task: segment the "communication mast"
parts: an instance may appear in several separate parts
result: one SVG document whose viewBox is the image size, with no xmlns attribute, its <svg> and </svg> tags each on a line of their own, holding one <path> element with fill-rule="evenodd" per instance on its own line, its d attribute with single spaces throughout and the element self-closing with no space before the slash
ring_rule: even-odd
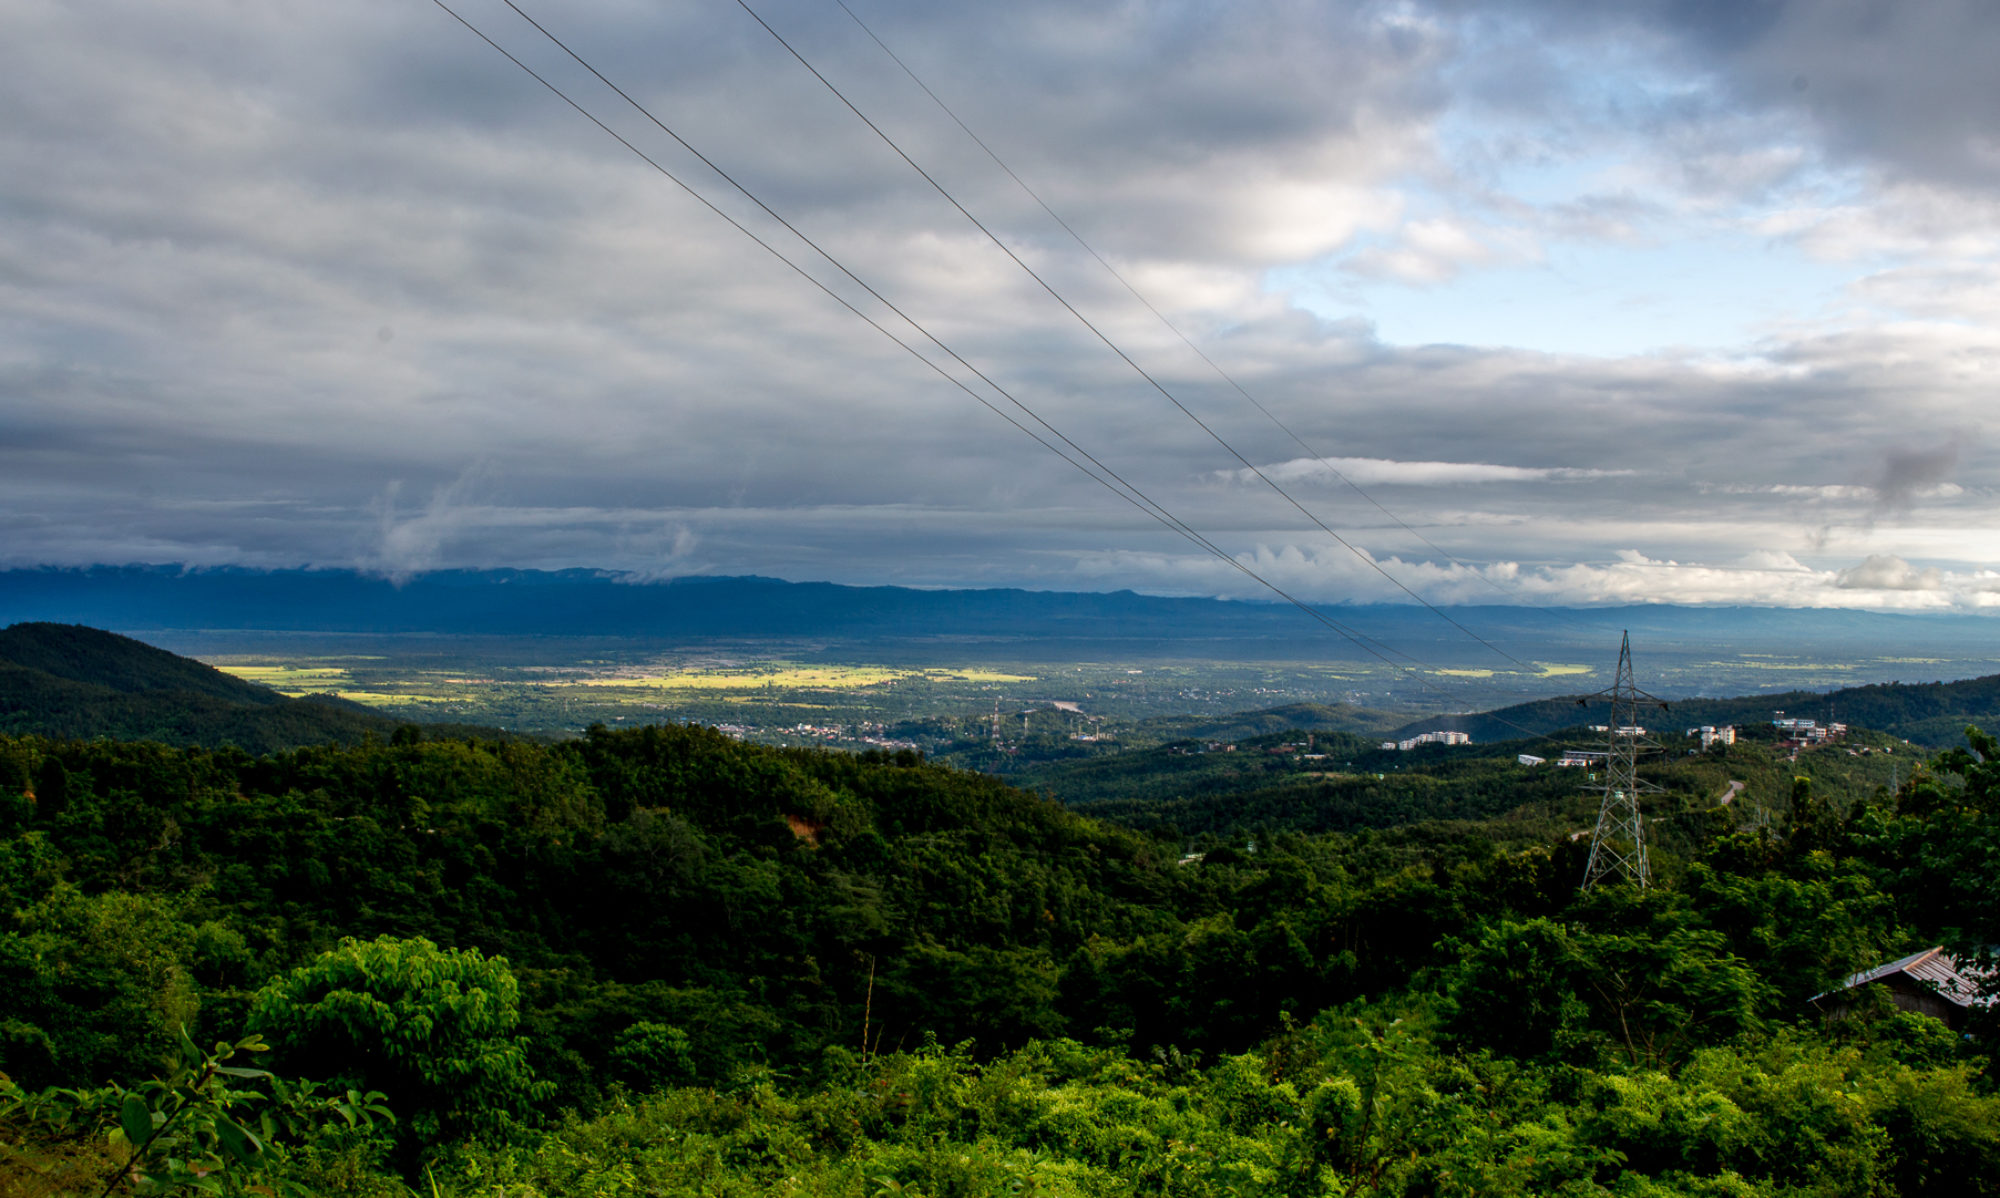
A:
<svg viewBox="0 0 2000 1198">
<path fill-rule="evenodd" d="M 1605 772 L 1601 790 L 1603 798 L 1581 887 L 1585 891 L 1608 876 L 1633 882 L 1643 890 L 1651 881 L 1643 818 L 1639 805 L 1641 794 L 1660 792 L 1661 788 L 1640 781 L 1637 775 L 1638 753 L 1661 748 L 1648 738 L 1638 719 L 1641 708 L 1667 709 L 1666 703 L 1635 687 L 1628 632 L 1623 636 L 1616 680 L 1611 688 L 1591 698 L 1609 698 L 1611 713 L 1606 729 Z"/>
</svg>

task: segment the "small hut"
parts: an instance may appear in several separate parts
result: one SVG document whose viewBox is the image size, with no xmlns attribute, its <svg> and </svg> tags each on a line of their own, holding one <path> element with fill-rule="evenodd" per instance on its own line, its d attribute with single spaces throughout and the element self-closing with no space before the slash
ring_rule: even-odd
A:
<svg viewBox="0 0 2000 1198">
<path fill-rule="evenodd" d="M 1971 1011 L 1985 1008 L 1994 1002 L 1994 995 L 1981 993 L 1988 972 L 1946 954 L 1941 947 L 1934 947 L 1850 976 L 1839 988 L 1817 995 L 1810 1001 L 1830 1018 L 1844 1018 L 1854 1006 L 1853 993 L 1864 986 L 1881 985 L 1897 1008 L 1933 1017 L 1958 1031 Z"/>
</svg>

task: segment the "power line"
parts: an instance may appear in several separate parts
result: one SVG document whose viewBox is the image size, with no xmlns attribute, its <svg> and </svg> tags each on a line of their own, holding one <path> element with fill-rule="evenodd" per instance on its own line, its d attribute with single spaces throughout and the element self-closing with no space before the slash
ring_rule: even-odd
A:
<svg viewBox="0 0 2000 1198">
<path fill-rule="evenodd" d="M 507 5 L 719 175 L 901 318 L 1100 470 L 1102 476 L 1028 428 L 843 297 L 612 128 L 567 93 L 503 47 L 442 0 L 432 2 L 517 67 L 659 173 L 835 301 L 990 410 L 1113 493 L 1256 582 L 1382 662 L 1411 676 L 1420 686 L 1435 689 L 1422 675 L 1393 661 L 1368 643 L 1374 639 L 1351 629 L 1295 597 L 1236 559 L 1067 438 L 1029 407 L 969 363 L 753 195 L 509 0 Z M 1381 644 L 1381 648 L 1422 666 L 1418 659 Z"/>
<path fill-rule="evenodd" d="M 1322 453 L 1306 442 L 1293 429 L 1267 408 L 1234 377 L 1216 362 L 1162 312 L 1142 293 L 1127 278 L 1066 220 L 1051 207 L 1041 195 L 1015 172 L 940 96 L 855 13 L 845 0 L 834 0 L 862 32 L 922 90 L 996 165 L 1087 253 L 1103 267 L 1130 294 L 1233 389 L 1325 468 L 1350 489 L 1396 523 L 1422 543 L 1449 561 L 1469 570 L 1483 582 L 1497 591 L 1512 598 L 1520 598 L 1469 564 L 1464 562 L 1432 542 L 1377 500 L 1331 463 Z M 1554 733 L 1537 733 L 1494 712 L 1488 712 L 1488 717 L 1532 740 L 1540 740 L 1552 737 Z M 1580 623 L 1567 613 L 1537 604 L 1530 604 L 1547 614 L 1559 616 L 1573 624 Z M 832 91 L 832 86 L 816 71 L 812 72 Z M 761 18 L 757 18 L 766 29 L 771 29 Z M 867 118 L 856 111 L 856 115 L 867 122 Z M 805 64 L 808 70 L 812 70 L 810 64 Z M 784 39 L 780 37 L 779 41 L 784 45 Z M 794 56 L 804 60 L 793 51 Z M 787 43 L 786 49 L 792 49 Z M 1339 540 L 1338 534 L 1333 534 Z M 776 38 L 775 31 L 771 31 Z M 868 122 L 873 129 L 872 122 Z"/>
<path fill-rule="evenodd" d="M 921 90 L 1018 186 L 1058 225 L 1087 253 L 1095 260 L 1115 279 L 1142 305 L 1232 388 L 1283 432 L 1344 484 L 1421 542 L 1454 564 L 1468 569 L 1483 582 L 1497 591 L 1512 598 L 1521 597 L 1503 587 L 1468 563 L 1464 562 L 1432 542 L 1369 494 L 1356 483 L 1331 463 L 1326 457 L 1300 437 L 1295 431 L 1261 403 L 1235 378 L 1217 363 L 1163 313 L 1120 272 L 1086 239 L 1058 213 L 992 149 L 990 145 L 973 130 L 934 90 L 863 21 L 844 0 L 834 0 L 849 17 L 912 81 Z M 1488 712 L 1488 717 L 1522 734 L 1531 740 L 1539 740 L 1551 738 L 1554 733 L 1537 733 L 1494 712 Z M 1566 612 L 1537 604 L 1530 604 L 1546 614 L 1561 617 L 1573 625 L 1581 622 Z M 1517 664 L 1522 664 L 1505 653 Z M 813 71 L 816 77 L 820 75 L 817 71 Z M 798 57 L 797 52 L 793 51 L 794 57 Z M 828 88 L 832 90 L 832 85 L 827 83 Z M 769 26 L 765 24 L 765 29 L 770 30 Z M 784 39 L 778 38 L 782 45 Z M 866 122 L 867 118 L 863 115 L 862 119 Z M 862 115 L 856 110 L 857 117 Z M 810 64 L 804 64 L 811 70 Z M 759 24 L 764 24 L 759 17 Z M 826 82 L 822 75 L 821 82 Z M 1338 541 L 1338 534 L 1333 534 Z M 1003 251 L 1008 248 L 1002 245 Z M 1456 626 L 1456 621 L 1450 621 Z M 1474 639 L 1480 639 L 1475 634 Z M 872 122 L 868 122 L 873 129 Z M 993 235 L 988 233 L 989 239 Z M 1009 257 L 1013 256 L 1009 250 Z M 916 168 L 922 173 L 921 168 Z"/>
<path fill-rule="evenodd" d="M 1517 601 L 1522 597 L 1436 544 L 1371 495 L 1254 396 L 1157 307 L 994 151 L 953 109 L 842 0 L 834 0 L 860 30 L 924 92 L 1026 195 L 1128 292 L 1219 377 L 1339 481 L 1428 548 L 1455 565 L 1467 570 L 1492 589 Z M 1553 609 L 1542 608 L 1552 614 L 1562 614 Z"/>
<path fill-rule="evenodd" d="M 1103 472 L 1102 476 L 1020 422 L 836 292 L 758 234 L 733 217 L 471 23 L 442 0 L 432 0 L 438 7 L 653 169 L 835 301 L 985 407 L 1103 487 L 1387 665 L 1407 675 L 1423 689 L 1437 689 L 1421 673 L 1389 659 L 1377 646 L 1429 671 L 1437 668 L 1347 626 L 1299 599 L 1244 564 L 1077 445 L 1017 397 L 968 362 L 745 188 L 513 3 L 504 1 L 541 33 L 808 246 L 927 339 L 962 364 L 1037 423 Z M 1554 733 L 1539 733 L 1490 712 L 1493 719 L 1533 740 L 1545 739 Z"/>
<path fill-rule="evenodd" d="M 1142 509 L 1153 508 L 1163 521 L 1199 545 L 1335 629 L 1388 664 L 1395 664 L 1363 642 L 1370 642 L 1417 665 L 1418 660 L 1362 633 L 1352 632 L 1295 599 L 1237 561 L 1062 432 L 873 287 L 685 139 L 512 0 L 502 0 L 518 16 L 736 190 L 922 336 L 1007 399 L 1024 414 L 1138 499 Z"/>
<path fill-rule="evenodd" d="M 1384 569 L 1373 556 L 1349 542 L 1233 446 L 1174 395 L 997 236 L 798 51 L 745 0 L 736 3 L 918 175 L 1099 340 L 1215 442 L 1311 522 L 1412 599 L 1462 633 L 1524 670 L 1530 666 L 1450 616 Z"/>
</svg>

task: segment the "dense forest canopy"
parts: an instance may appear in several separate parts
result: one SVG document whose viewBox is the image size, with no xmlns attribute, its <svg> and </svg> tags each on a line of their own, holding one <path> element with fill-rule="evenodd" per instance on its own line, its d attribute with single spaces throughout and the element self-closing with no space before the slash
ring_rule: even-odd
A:
<svg viewBox="0 0 2000 1198">
<path fill-rule="evenodd" d="M 1144 831 L 1188 837 L 1196 850 L 1274 830 L 1314 832 L 1407 828 L 1430 821 L 1476 822 L 1499 847 L 1521 850 L 1589 830 L 1598 808 L 1592 770 L 1551 765 L 1569 748 L 1603 751 L 1605 734 L 1577 725 L 1549 735 L 1486 743 L 1383 748 L 1381 739 L 1336 731 L 1270 733 L 1234 741 L 1176 740 L 1156 748 L 1023 765 L 1008 780 L 1054 797 L 1080 812 Z M 1883 788 L 1892 788 L 1927 756 L 1897 737 L 1858 729 L 1804 752 L 1798 751 L 1767 723 L 1742 726 L 1734 742 L 1701 749 L 1698 741 L 1666 728 L 1648 758 L 1649 777 L 1663 788 L 1649 809 L 1656 839 L 1678 853 L 1692 852 L 1710 833 L 1708 813 L 1723 801 L 1749 822 L 1766 823 L 1788 804 L 1796 778 L 1809 778 L 1816 792 L 1843 813 Z"/>
<path fill-rule="evenodd" d="M 660 726 L 546 745 L 428 739 L 411 727 L 386 741 L 264 754 L 131 743 L 0 738 L 0 1066 L 17 1089 L 5 1134 L 41 1162 L 89 1157 L 90 1102 L 52 1109 L 42 1089 L 137 1082 L 185 1047 L 263 1035 L 270 1069 L 384 1103 L 398 1118 L 351 1125 L 294 1094 L 255 1169 L 329 1192 L 378 1192 L 427 1161 L 450 1193 L 572 1193 L 614 1163 L 633 1178 L 598 1192 L 772 1192 L 877 1193 L 888 1181 L 927 1193 L 1225 1193 L 1253 1186 L 1296 1193 L 1921 1193 L 1939 1177 L 1989 1193 L 2000 1135 L 1983 1045 L 1877 1003 L 1829 1025 L 1811 1000 L 1853 971 L 1938 942 L 1968 954 L 1999 938 L 2000 767 L 1986 738 L 1859 801 L 1836 804 L 1802 780 L 1767 828 L 1712 807 L 1684 851 L 1656 853 L 1657 886 L 1576 892 L 1587 844 L 1567 838 L 1505 852 L 1477 821 L 1315 836 L 1277 830 L 1184 864 L 1180 839 L 1103 824 L 991 779 L 896 755 L 760 749 L 698 727 Z"/>
</svg>

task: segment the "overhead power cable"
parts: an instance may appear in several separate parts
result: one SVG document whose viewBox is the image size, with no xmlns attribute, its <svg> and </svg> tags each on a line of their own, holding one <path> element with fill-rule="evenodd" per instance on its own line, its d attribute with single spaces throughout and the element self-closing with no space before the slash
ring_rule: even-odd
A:
<svg viewBox="0 0 2000 1198">
<path fill-rule="evenodd" d="M 1426 689 L 1435 689 L 1423 675 L 1391 659 L 1373 646 L 1381 644 L 1300 600 L 1235 558 L 1069 440 L 1028 406 L 971 365 L 771 209 L 515 5 L 506 1 L 518 14 L 749 199 L 933 343 L 976 374 L 1028 416 L 1099 469 L 1101 475 L 1013 417 L 856 306 L 611 127 L 549 79 L 541 75 L 442 0 L 432 0 L 436 6 L 630 152 L 814 286 L 985 407 L 1096 482 L 1392 668 L 1402 671 Z M 1381 648 L 1422 666 L 1418 660 L 1382 644 Z"/>
<path fill-rule="evenodd" d="M 1135 299 L 1221 379 L 1341 483 L 1429 549 L 1456 566 L 1466 570 L 1495 591 L 1518 602 L 1523 597 L 1488 576 L 1476 566 L 1453 555 L 1427 537 L 1370 494 L 1253 395 L 1238 380 L 1215 361 L 1066 220 L 945 102 L 844 0 L 834 0 L 845 14 L 912 82 L 1052 220 Z"/>
<path fill-rule="evenodd" d="M 1152 509 L 1163 521 L 1233 567 L 1244 572 L 1294 603 L 1290 596 L 1270 584 L 1149 497 L 1143 491 L 1062 432 L 877 290 L 662 121 L 643 105 L 512 0 L 502 0 L 518 16 L 746 198 L 905 323 L 1009 401 L 1014 406 L 1137 499 L 1142 510 Z M 1356 630 L 1351 632 L 1314 609 L 1306 608 L 1320 620 L 1388 664 L 1395 665 L 1369 644 L 1419 665 L 1416 659 Z"/>
<path fill-rule="evenodd" d="M 735 2 L 920 177 L 1101 342 L 1247 470 L 1320 529 L 1399 590 L 1468 637 L 1524 670 L 1532 667 L 1469 628 L 1388 572 L 1373 556 L 1347 540 L 1231 444 L 1173 394 L 990 229 L 856 105 L 745 0 Z"/>
</svg>

